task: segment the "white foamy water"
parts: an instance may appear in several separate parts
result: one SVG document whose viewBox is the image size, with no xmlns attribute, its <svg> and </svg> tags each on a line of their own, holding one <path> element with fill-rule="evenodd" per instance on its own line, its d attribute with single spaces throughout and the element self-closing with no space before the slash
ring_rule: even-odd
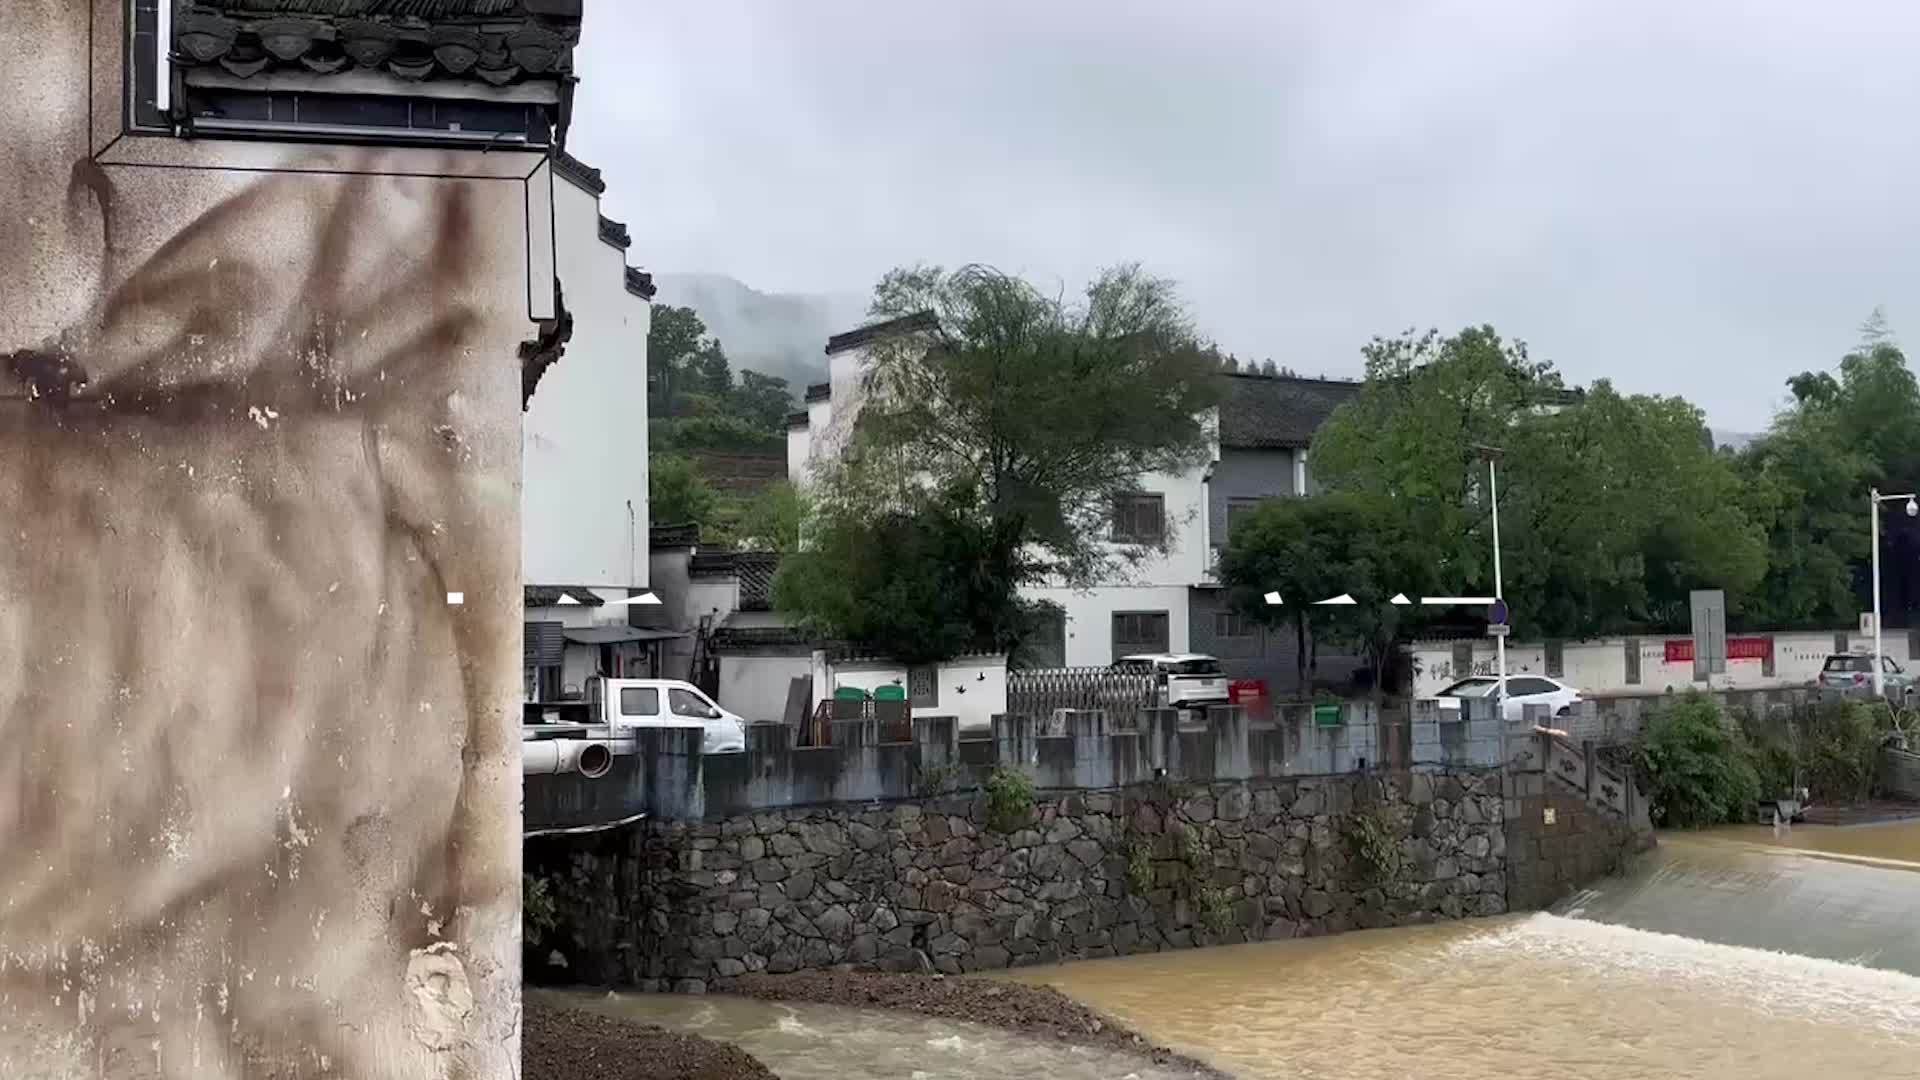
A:
<svg viewBox="0 0 1920 1080">
<path fill-rule="evenodd" d="M 1603 882 L 1563 903 L 1560 914 L 1543 914 L 1063 965 L 1012 976 L 1053 986 L 1117 1017 L 1144 1034 L 1247 1077 L 1452 1080 L 1537 1076 L 1568 1080 L 1663 1080 L 1671 1076 L 1739 1080 L 1920 1076 L 1920 878 L 1910 863 L 1869 866 L 1801 852 L 1756 850 L 1740 833 L 1734 840 L 1692 836 L 1662 848 L 1629 879 Z M 1911 838 L 1888 831 L 1873 837 L 1823 837 L 1834 846 L 1898 845 Z"/>
<path fill-rule="evenodd" d="M 1920 1032 L 1920 977 L 1850 963 L 1802 956 L 1786 952 L 1724 945 L 1680 936 L 1542 913 L 1492 932 L 1473 935 L 1448 947 L 1445 955 L 1454 961 L 1497 960 L 1571 965 L 1587 977 L 1623 982 L 1652 981 L 1684 985 L 1701 994 L 1742 1001 L 1761 1014 L 1846 1027 L 1869 1026 L 1909 1037 Z"/>
<path fill-rule="evenodd" d="M 529 990 L 557 1005 L 580 1008 L 738 1044 L 785 1080 L 837 1080 L 911 1078 L 915 1080 L 1135 1080 L 1184 1080 L 1188 1072 L 1160 1068 L 1133 1057 L 1013 1034 L 990 1027 L 878 1010 L 804 1004 L 775 1003 L 720 995 L 611 994 L 595 996 Z"/>
</svg>

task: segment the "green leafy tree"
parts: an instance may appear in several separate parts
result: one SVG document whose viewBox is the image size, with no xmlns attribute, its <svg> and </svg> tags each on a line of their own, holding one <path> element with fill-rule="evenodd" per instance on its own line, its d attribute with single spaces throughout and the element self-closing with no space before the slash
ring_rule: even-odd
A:
<svg viewBox="0 0 1920 1080">
<path fill-rule="evenodd" d="M 1552 637 L 1589 636 L 1648 627 L 1681 627 L 1690 619 L 1689 591 L 1696 588 L 1723 588 L 1735 605 L 1758 583 L 1767 566 L 1763 530 L 1749 519 L 1741 504 L 1740 480 L 1726 460 L 1713 452 L 1701 411 L 1679 398 L 1620 395 L 1604 380 L 1594 385 L 1578 405 L 1553 412 L 1522 414 L 1512 425 L 1500 466 L 1506 595 L 1518 621 L 1529 633 Z"/>
<path fill-rule="evenodd" d="M 1723 588 L 1733 603 L 1755 588 L 1765 569 L 1764 530 L 1750 518 L 1740 478 L 1726 457 L 1717 455 L 1700 411 L 1680 399 L 1617 394 L 1604 380 L 1583 394 L 1569 395 L 1549 364 L 1533 360 L 1522 343 L 1503 341 L 1491 327 L 1476 327 L 1444 339 L 1434 332 L 1377 340 L 1367 347 L 1367 382 L 1356 399 L 1335 412 L 1312 445 L 1316 473 L 1327 490 L 1385 496 L 1442 592 L 1492 592 L 1491 484 L 1482 448 L 1497 447 L 1505 595 L 1522 634 L 1574 638 L 1627 629 L 1685 624 L 1691 588 Z"/>
<path fill-rule="evenodd" d="M 742 370 L 732 392 L 732 413 L 757 429 L 770 432 L 780 432 L 793 405 L 793 395 L 786 379 L 770 376 L 750 370 Z"/>
<path fill-rule="evenodd" d="M 882 339 L 873 346 L 859 422 L 841 468 L 829 470 L 820 484 L 830 501 L 868 510 L 891 505 L 908 486 L 921 485 L 974 500 L 968 511 L 989 523 L 997 547 L 985 553 L 985 572 L 1014 586 L 1048 580 L 1082 585 L 1159 545 L 1110 542 L 1114 500 L 1137 487 L 1143 474 L 1178 472 L 1207 460 L 1211 441 L 1204 419 L 1217 398 L 1218 354 L 1202 346 L 1170 283 L 1130 265 L 1100 273 L 1077 303 L 1047 295 L 1021 279 L 978 265 L 951 271 L 929 266 L 895 270 L 877 285 L 871 313 L 880 319 L 927 314 L 928 332 Z"/>
<path fill-rule="evenodd" d="M 902 659 L 937 659 L 984 647 L 1018 656 L 1042 606 L 1019 599 L 1023 584 L 1082 584 L 1167 542 L 1114 543 L 1110 531 L 1114 502 L 1152 472 L 1177 472 L 1206 460 L 1212 441 L 1204 419 L 1215 398 L 1219 355 L 1200 343 L 1170 284 L 1129 265 L 1099 274 L 1077 303 L 1046 295 L 1024 281 L 982 266 L 951 271 L 929 266 L 895 270 L 877 285 L 871 314 L 880 319 L 918 318 L 920 328 L 871 343 L 857 423 L 845 451 L 818 471 L 804 549 L 781 567 L 775 604 L 826 636 L 878 643 Z"/>
<path fill-rule="evenodd" d="M 801 530 L 809 514 L 809 504 L 804 494 L 788 481 L 780 480 L 762 489 L 741 504 L 736 518 L 724 539 L 728 545 L 744 550 L 790 553 L 799 550 Z"/>
<path fill-rule="evenodd" d="M 1862 330 L 1862 342 L 1841 360 L 1835 372 L 1803 372 L 1787 381 L 1795 399 L 1737 459 L 1749 510 L 1767 532 L 1768 567 L 1744 613 L 1749 623 L 1790 628 L 1811 628 L 1851 622 L 1862 601 L 1855 588 L 1855 570 L 1869 561 L 1869 532 L 1864 526 L 1865 497 L 1869 486 L 1906 489 L 1920 479 L 1920 387 L 1879 312 Z"/>
<path fill-rule="evenodd" d="M 1717 704 L 1695 691 L 1658 710 L 1644 725 L 1635 748 L 1635 762 L 1656 823 L 1674 827 L 1689 828 L 1747 820 L 1761 796 L 1760 777 L 1737 728 L 1724 722 Z"/>
<path fill-rule="evenodd" d="M 1311 454 L 1316 477 L 1325 490 L 1367 493 L 1390 497 L 1415 534 L 1424 537 L 1431 571 L 1449 591 L 1492 591 L 1490 521 L 1483 489 L 1487 471 L 1477 448 L 1506 445 L 1519 418 L 1556 400 L 1563 385 L 1549 363 L 1532 360 L 1524 343 L 1504 341 L 1491 327 L 1481 325 L 1444 338 L 1435 331 L 1375 339 L 1363 348 L 1366 380 L 1358 397 L 1337 409 L 1314 438 Z"/>
<path fill-rule="evenodd" d="M 1308 498 L 1268 500 L 1236 524 L 1229 547 L 1222 553 L 1220 573 L 1238 608 L 1269 625 L 1292 623 L 1298 648 L 1296 660 L 1301 686 L 1310 685 L 1308 642 L 1311 637 L 1349 644 L 1361 650 L 1376 671 L 1375 687 L 1378 691 L 1395 643 L 1418 616 L 1418 608 L 1392 604 L 1393 595 L 1404 592 L 1416 597 L 1431 589 L 1434 581 L 1430 545 L 1414 530 L 1412 522 L 1391 497 L 1371 493 L 1337 492 Z M 1318 601 L 1349 595 L 1357 602 L 1351 605 L 1318 605 Z M 1276 606 L 1264 602 L 1267 592 L 1279 592 L 1283 603 Z"/>
<path fill-rule="evenodd" d="M 717 346 L 708 335 L 706 325 L 692 309 L 658 304 L 652 310 L 647 345 L 647 356 L 649 384 L 648 411 L 651 416 L 677 416 L 682 395 L 692 390 L 690 372 L 702 354 Z"/>
<path fill-rule="evenodd" d="M 878 647 L 907 664 L 933 662 L 974 651 L 1012 652 L 1029 623 L 1028 607 L 1016 596 L 1012 582 L 1028 570 L 1017 562 L 1010 576 L 999 561 L 1011 546 L 1003 525 L 977 513 L 976 493 L 943 489 L 907 493 L 902 504 L 873 514 L 831 506 L 809 519 L 807 546 L 783 559 L 774 584 L 775 608 L 794 614 L 800 626 L 823 637 Z"/>
<path fill-rule="evenodd" d="M 677 524 L 691 523 L 704 524 L 712 522 L 720 505 L 720 497 L 700 474 L 693 462 L 686 458 L 673 455 L 659 455 L 651 457 L 649 476 L 650 517 L 655 522 Z"/>
</svg>

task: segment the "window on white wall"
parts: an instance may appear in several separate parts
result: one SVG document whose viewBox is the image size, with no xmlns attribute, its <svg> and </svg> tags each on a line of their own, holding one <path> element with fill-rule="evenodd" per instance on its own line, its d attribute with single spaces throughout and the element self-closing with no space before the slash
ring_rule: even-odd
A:
<svg viewBox="0 0 1920 1080">
<path fill-rule="evenodd" d="M 1169 617 L 1165 611 L 1153 612 L 1118 612 L 1113 615 L 1113 657 L 1116 661 L 1128 655 L 1165 653 L 1169 651 L 1170 634 Z"/>
<path fill-rule="evenodd" d="M 1242 612 L 1229 610 L 1215 612 L 1213 616 L 1214 637 L 1225 639 L 1238 639 L 1251 638 L 1258 633 L 1258 626 Z"/>
<path fill-rule="evenodd" d="M 1130 493 L 1116 498 L 1113 517 L 1112 538 L 1115 542 L 1139 544 L 1159 544 L 1165 538 L 1165 501 L 1163 495 L 1156 493 Z"/>
</svg>

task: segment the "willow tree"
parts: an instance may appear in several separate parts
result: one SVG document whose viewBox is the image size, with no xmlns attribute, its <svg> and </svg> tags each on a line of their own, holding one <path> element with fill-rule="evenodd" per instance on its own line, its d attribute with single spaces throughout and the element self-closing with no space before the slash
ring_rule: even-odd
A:
<svg viewBox="0 0 1920 1080">
<path fill-rule="evenodd" d="M 970 578 L 992 586 L 972 600 L 1017 612 L 1021 585 L 1088 585 L 1170 541 L 1114 543 L 1111 527 L 1116 500 L 1141 486 L 1142 476 L 1197 468 L 1211 456 L 1210 409 L 1216 402 L 1219 353 L 1201 342 L 1171 283 L 1129 264 L 1100 273 L 1076 300 L 1047 294 L 1020 278 L 982 266 L 898 268 L 877 284 L 870 313 L 877 321 L 913 317 L 916 332 L 882 337 L 868 344 L 858 418 L 840 462 L 820 474 L 819 528 L 840 530 L 901 512 L 980 523 L 974 542 L 953 548 L 967 552 Z M 843 542 L 802 554 L 816 565 L 866 546 Z M 857 580 L 854 566 L 837 573 L 795 567 L 811 581 Z M 825 615 L 832 605 L 797 600 L 798 615 Z M 991 615 L 983 624 L 1004 628 L 1009 619 Z"/>
</svg>

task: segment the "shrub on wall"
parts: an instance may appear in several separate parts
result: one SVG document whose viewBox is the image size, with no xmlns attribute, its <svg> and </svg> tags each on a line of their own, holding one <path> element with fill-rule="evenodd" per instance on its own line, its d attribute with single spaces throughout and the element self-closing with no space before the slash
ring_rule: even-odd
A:
<svg viewBox="0 0 1920 1080">
<path fill-rule="evenodd" d="M 556 901 L 547 879 L 523 872 L 523 942 L 529 947 L 537 947 L 545 942 L 558 924 L 558 914 Z"/>
<path fill-rule="evenodd" d="M 1750 750 L 1736 728 L 1724 721 L 1720 708 L 1708 697 L 1691 693 L 1657 711 L 1642 729 L 1635 750 L 1636 767 L 1648 798 L 1655 823 L 1684 829 L 1749 819 L 1761 795 L 1761 781 Z"/>
<path fill-rule="evenodd" d="M 1034 803 L 1034 791 L 1031 781 L 1017 770 L 1001 766 L 994 769 L 986 784 L 988 825 L 993 829 L 1003 833 L 1011 833 L 1023 827 L 1030 818 Z"/>
<path fill-rule="evenodd" d="M 1871 794 L 1881 745 L 1891 726 L 1889 713 L 1884 703 L 1846 702 L 1821 704 L 1806 722 L 1801 733 L 1802 754 L 1807 786 L 1815 799 L 1850 803 L 1864 800 Z"/>
<path fill-rule="evenodd" d="M 1351 853 L 1362 880 L 1373 883 L 1389 881 L 1398 873 L 1401 866 L 1400 832 L 1380 806 L 1369 806 L 1357 809 L 1348 817 L 1346 834 Z"/>
</svg>

